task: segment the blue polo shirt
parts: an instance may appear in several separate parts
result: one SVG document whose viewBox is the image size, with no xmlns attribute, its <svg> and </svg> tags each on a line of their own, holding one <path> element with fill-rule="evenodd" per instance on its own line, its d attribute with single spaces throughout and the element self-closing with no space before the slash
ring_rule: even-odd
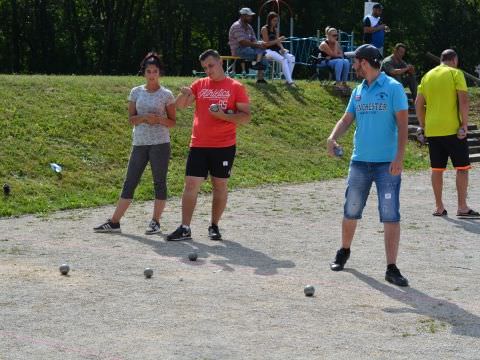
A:
<svg viewBox="0 0 480 360">
<path fill-rule="evenodd" d="M 408 110 L 408 101 L 403 86 L 394 79 L 381 72 L 377 79 L 368 86 L 366 79 L 352 91 L 351 97 L 346 111 L 354 115 L 356 123 L 356 128 L 354 136 L 354 148 L 351 160 L 369 162 L 390 162 L 394 160 L 397 152 L 398 140 L 398 131 L 395 114 L 399 111 L 404 110 Z"/>
</svg>

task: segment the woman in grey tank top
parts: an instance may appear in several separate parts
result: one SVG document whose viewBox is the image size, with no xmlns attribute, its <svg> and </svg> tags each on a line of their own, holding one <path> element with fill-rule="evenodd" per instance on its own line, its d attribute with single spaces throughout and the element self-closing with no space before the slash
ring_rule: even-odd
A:
<svg viewBox="0 0 480 360">
<path fill-rule="evenodd" d="M 134 193 L 148 162 L 150 162 L 153 178 L 155 197 L 152 219 L 147 226 L 145 234 L 154 234 L 160 232 L 160 218 L 166 204 L 167 190 L 166 182 L 170 152 L 170 143 L 169 128 L 175 126 L 176 120 L 175 99 L 172 92 L 160 85 L 159 79 L 163 66 L 159 56 L 155 53 L 150 53 L 142 60 L 140 71 L 146 79 L 146 84 L 135 87 L 131 90 L 128 100 L 129 121 L 133 128 L 133 134 L 132 149 L 122 192 L 115 211 L 111 218 L 104 223 L 94 228 L 95 232 L 121 232 L 120 221 L 132 201 Z"/>
</svg>

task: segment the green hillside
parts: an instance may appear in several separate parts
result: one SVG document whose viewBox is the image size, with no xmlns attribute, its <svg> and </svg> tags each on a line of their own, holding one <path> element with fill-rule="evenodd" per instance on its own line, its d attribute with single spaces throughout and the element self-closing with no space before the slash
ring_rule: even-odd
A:
<svg viewBox="0 0 480 360">
<path fill-rule="evenodd" d="M 0 217 L 30 213 L 42 213 L 60 209 L 87 207 L 114 203 L 120 193 L 131 146 L 131 128 L 127 120 L 127 96 L 131 87 L 141 84 L 144 78 L 135 77 L 45 76 L 26 76 L 0 75 L 0 122 L 1 134 L 0 157 L 0 183 L 9 183 L 13 193 L 8 197 L 0 196 Z M 252 100 L 253 119 L 251 124 L 241 127 L 238 132 L 238 156 L 235 163 L 231 187 L 249 187 L 270 183 L 305 182 L 346 176 L 351 148 L 351 133 L 342 141 L 347 155 L 341 159 L 332 159 L 326 156 L 325 147 L 326 138 L 345 108 L 345 101 L 333 96 L 317 82 L 299 82 L 299 89 L 288 89 L 280 82 L 259 88 L 249 79 L 246 83 Z M 181 194 L 192 119 L 192 109 L 177 113 L 177 127 L 172 129 L 172 155 L 168 183 L 170 196 Z M 428 167 L 426 152 L 409 143 L 406 166 L 409 170 Z M 135 198 L 145 200 L 153 197 L 150 171 L 148 167 Z M 190 83 L 193 78 L 164 78 L 162 84 L 176 93 L 180 87 Z M 49 168 L 52 162 L 60 164 L 63 168 L 61 178 Z"/>
</svg>

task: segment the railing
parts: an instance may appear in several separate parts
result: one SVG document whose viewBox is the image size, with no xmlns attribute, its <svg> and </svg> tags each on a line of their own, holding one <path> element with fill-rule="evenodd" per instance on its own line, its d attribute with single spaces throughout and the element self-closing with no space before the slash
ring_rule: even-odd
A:
<svg viewBox="0 0 480 360">
<path fill-rule="evenodd" d="M 302 38 L 296 37 L 291 37 L 286 39 L 286 43 L 284 46 L 295 56 L 297 64 L 307 65 L 311 63 L 310 56 L 315 48 L 318 48 L 321 42 L 325 40 L 325 37 L 314 36 L 312 37 L 306 37 Z M 344 52 L 355 51 L 354 40 L 354 34 L 341 31 L 339 31 L 340 36 L 339 41 L 342 48 Z"/>
</svg>

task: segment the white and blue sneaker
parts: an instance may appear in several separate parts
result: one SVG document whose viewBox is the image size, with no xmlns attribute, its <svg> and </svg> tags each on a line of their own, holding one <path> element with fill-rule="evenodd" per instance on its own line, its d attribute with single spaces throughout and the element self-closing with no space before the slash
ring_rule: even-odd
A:
<svg viewBox="0 0 480 360">
<path fill-rule="evenodd" d="M 159 233 L 161 232 L 160 227 L 160 223 L 157 221 L 153 219 L 152 219 L 147 227 L 146 231 L 145 232 L 146 235 L 150 235 L 154 234 Z"/>
<path fill-rule="evenodd" d="M 183 226 L 185 225 L 180 225 L 176 230 L 167 236 L 166 240 L 169 241 L 174 241 L 191 240 L 191 229 L 188 227 Z"/>
</svg>

